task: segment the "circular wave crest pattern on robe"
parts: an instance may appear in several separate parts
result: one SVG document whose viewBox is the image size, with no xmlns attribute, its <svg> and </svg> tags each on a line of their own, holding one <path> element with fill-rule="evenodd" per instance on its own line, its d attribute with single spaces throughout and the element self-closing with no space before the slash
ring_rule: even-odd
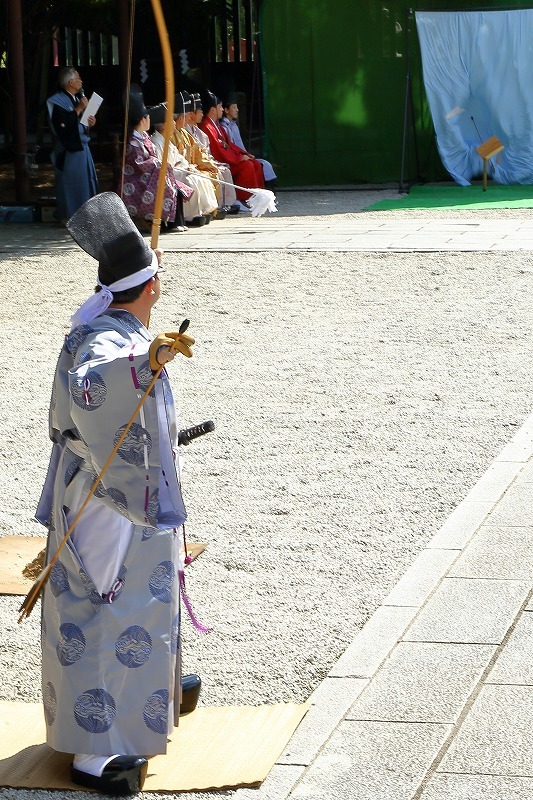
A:
<svg viewBox="0 0 533 800">
<path fill-rule="evenodd" d="M 158 734 L 166 734 L 168 729 L 168 714 L 169 692 L 165 689 L 159 689 L 150 696 L 146 702 L 143 711 L 143 719 L 148 728 Z"/>
<path fill-rule="evenodd" d="M 54 597 L 57 597 L 64 592 L 68 591 L 70 587 L 66 568 L 61 562 L 56 561 L 52 568 L 49 581 L 51 590 Z"/>
<path fill-rule="evenodd" d="M 94 733 L 101 733 L 107 731 L 113 723 L 116 713 L 116 706 L 114 698 L 106 691 L 100 688 L 95 688 L 88 690 L 78 697 L 74 707 L 74 716 L 78 725 L 89 732 Z"/>
<path fill-rule="evenodd" d="M 89 334 L 93 332 L 93 328 L 89 325 L 84 323 L 73 329 L 65 338 L 65 349 L 75 358 L 78 350 L 81 344 Z"/>
<path fill-rule="evenodd" d="M 71 383 L 71 396 L 76 405 L 87 411 L 93 411 L 101 407 L 106 400 L 107 392 L 106 384 L 100 374 L 96 370 L 88 369 L 85 375 L 76 376 Z"/>
<path fill-rule="evenodd" d="M 126 629 L 117 640 L 115 646 L 115 653 L 119 662 L 128 668 L 137 668 L 143 666 L 149 659 L 152 652 L 152 639 L 149 633 L 141 626 L 135 625 Z"/>
<path fill-rule="evenodd" d="M 126 496 L 122 491 L 114 487 L 110 487 L 106 493 L 113 501 L 120 511 L 122 515 L 128 518 L 128 504 Z"/>
<path fill-rule="evenodd" d="M 144 463 L 144 448 L 146 447 L 149 455 L 152 445 L 152 440 L 148 431 L 137 423 L 133 423 L 124 440 L 117 451 L 117 455 L 129 464 L 141 467 Z M 126 426 L 122 426 L 115 434 L 113 445 L 116 445 Z"/>
<path fill-rule="evenodd" d="M 140 388 L 143 392 L 146 391 L 149 385 L 153 378 L 153 373 L 151 369 L 149 360 L 144 361 L 136 371 L 136 375 Z M 150 393 L 151 398 L 155 396 L 155 386 Z"/>
<path fill-rule="evenodd" d="M 56 647 L 57 656 L 60 662 L 63 666 L 69 666 L 73 664 L 81 658 L 86 648 L 86 640 L 81 628 L 72 623 L 65 623 L 60 626 L 60 639 Z"/>
</svg>

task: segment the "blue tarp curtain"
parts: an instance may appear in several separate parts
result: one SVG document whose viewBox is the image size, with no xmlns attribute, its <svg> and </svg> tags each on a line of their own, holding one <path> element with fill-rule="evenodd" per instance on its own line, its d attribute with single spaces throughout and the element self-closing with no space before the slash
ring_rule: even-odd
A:
<svg viewBox="0 0 533 800">
<path fill-rule="evenodd" d="M 444 166 L 458 184 L 467 185 L 482 172 L 483 161 L 476 151 L 481 142 L 495 135 L 506 148 L 491 161 L 494 171 L 489 167 L 489 177 L 501 184 L 533 184 L 533 8 L 528 10 L 444 12 L 416 11 L 416 20 L 421 50 L 425 88 L 436 132 L 438 149 Z"/>
</svg>

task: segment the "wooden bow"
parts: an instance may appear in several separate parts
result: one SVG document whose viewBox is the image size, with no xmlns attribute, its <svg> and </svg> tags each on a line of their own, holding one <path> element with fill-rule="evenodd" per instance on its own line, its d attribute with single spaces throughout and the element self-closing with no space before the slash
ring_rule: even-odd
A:
<svg viewBox="0 0 533 800">
<path fill-rule="evenodd" d="M 162 51 L 164 68 L 165 84 L 165 103 L 166 107 L 164 135 L 164 143 L 160 173 L 158 179 L 151 234 L 151 246 L 153 250 L 157 247 L 161 225 L 161 218 L 165 191 L 169 144 L 174 126 L 173 118 L 175 89 L 173 64 L 169 38 L 160 0 L 151 0 L 152 7 L 156 23 Z"/>
</svg>

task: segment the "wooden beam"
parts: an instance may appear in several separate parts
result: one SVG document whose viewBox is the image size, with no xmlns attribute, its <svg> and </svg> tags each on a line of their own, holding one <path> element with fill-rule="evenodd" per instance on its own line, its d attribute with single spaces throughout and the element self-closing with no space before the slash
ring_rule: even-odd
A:
<svg viewBox="0 0 533 800">
<path fill-rule="evenodd" d="M 22 29 L 22 17 L 21 0 L 8 0 L 8 69 L 10 77 L 10 84 L 13 88 L 12 101 L 14 128 L 15 155 L 14 159 L 15 191 L 16 200 L 20 202 L 28 202 L 30 194 L 28 174 L 26 168 L 27 137 L 25 101 L 24 64 Z"/>
</svg>

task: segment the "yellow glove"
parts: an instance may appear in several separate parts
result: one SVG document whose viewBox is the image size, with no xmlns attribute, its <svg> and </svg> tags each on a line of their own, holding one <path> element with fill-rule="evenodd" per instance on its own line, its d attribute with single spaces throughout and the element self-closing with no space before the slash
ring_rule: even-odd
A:
<svg viewBox="0 0 533 800">
<path fill-rule="evenodd" d="M 179 352 L 189 358 L 193 355 L 191 347 L 195 343 L 195 339 L 187 333 L 177 331 L 179 332 L 168 332 L 163 334 L 174 342 L 172 349 Z"/>
<path fill-rule="evenodd" d="M 188 334 L 177 331 L 159 334 L 152 342 L 149 349 L 150 368 L 155 371 L 161 366 L 173 359 L 176 352 L 179 352 L 188 358 L 192 357 L 192 346 L 195 342 L 194 338 Z M 161 352 L 159 352 L 161 348 L 166 348 Z"/>
</svg>

